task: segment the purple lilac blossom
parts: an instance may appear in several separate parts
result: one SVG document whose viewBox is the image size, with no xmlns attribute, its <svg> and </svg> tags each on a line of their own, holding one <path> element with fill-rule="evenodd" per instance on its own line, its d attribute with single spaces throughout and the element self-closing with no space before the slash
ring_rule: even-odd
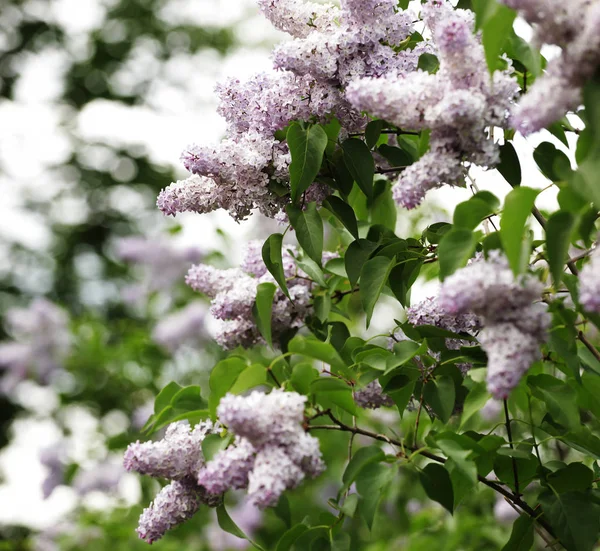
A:
<svg viewBox="0 0 600 551">
<path fill-rule="evenodd" d="M 49 470 L 42 484 L 42 491 L 44 499 L 47 499 L 52 493 L 56 487 L 64 483 L 64 474 L 66 463 L 66 449 L 64 441 L 60 441 L 41 450 L 39 455 L 40 463 Z"/>
<path fill-rule="evenodd" d="M 225 395 L 217 409 L 217 416 L 237 438 L 229 448 L 220 452 L 199 471 L 197 481 L 209 491 L 223 491 L 228 488 L 238 489 L 247 488 L 251 503 L 261 508 L 275 505 L 283 492 L 298 485 L 306 476 L 317 477 L 325 468 L 321 456 L 318 440 L 305 432 L 303 427 L 305 396 L 292 392 L 275 389 L 266 395 L 256 390 L 247 396 Z"/>
<path fill-rule="evenodd" d="M 394 402 L 391 397 L 383 393 L 381 385 L 379 381 L 375 380 L 359 390 L 354 391 L 353 395 L 355 403 L 360 407 L 370 409 L 376 409 L 382 406 L 392 407 L 394 406 Z"/>
<path fill-rule="evenodd" d="M 78 472 L 73 481 L 72 487 L 81 495 L 85 495 L 93 491 L 99 491 L 105 493 L 112 491 L 117 487 L 125 471 L 124 470 L 122 463 L 116 463 L 113 461 L 105 461 L 88 470 Z"/>
<path fill-rule="evenodd" d="M 189 304 L 180 310 L 169 315 L 161 319 L 159 323 L 154 327 L 152 334 L 152 339 L 156 342 L 170 351 L 174 352 L 186 343 L 197 343 L 205 334 L 204 330 L 206 310 L 206 305 L 199 301 L 196 301 Z"/>
<path fill-rule="evenodd" d="M 381 78 L 361 78 L 353 81 L 347 88 L 346 96 L 354 107 L 407 129 L 416 130 L 431 129 L 429 152 L 402 172 L 393 189 L 395 202 L 409 209 L 419 205 L 428 191 L 443 185 L 462 185 L 465 173 L 464 162 L 485 166 L 493 166 L 499 161 L 498 150 L 488 132 L 489 127 L 507 125 L 510 105 L 518 89 L 516 81 L 510 77 L 507 70 L 503 72 L 496 71 L 490 80 L 480 38 L 473 34 L 473 17 L 463 10 L 456 10 L 446 1 L 431 0 L 423 6 L 423 15 L 432 32 L 441 68 L 435 75 L 420 70 L 402 74 L 389 74 Z"/>
<path fill-rule="evenodd" d="M 41 383 L 48 383 L 53 374 L 60 370 L 71 349 L 71 338 L 69 328 L 69 318 L 63 310 L 51 302 L 43 298 L 37 298 L 26 308 L 12 308 L 6 313 L 5 318 L 7 330 L 13 336 L 14 341 L 0 344 L 0 366 L 8 370 L 2 380 L 1 387 L 3 391 L 8 392 L 20 381 L 29 376 Z"/>
<path fill-rule="evenodd" d="M 592 254 L 588 262 L 581 271 L 579 277 L 579 299 L 581 304 L 586 311 L 594 313 L 600 313 L 600 250 L 595 250 Z"/>
<path fill-rule="evenodd" d="M 526 135 L 539 130 L 558 120 L 568 112 L 576 109 L 581 102 L 583 85 L 592 76 L 600 64 L 600 3 L 587 0 L 575 0 L 567 2 L 556 0 L 501 0 L 507 5 L 518 10 L 523 17 L 534 26 L 538 43 L 556 44 L 562 48 L 562 54 L 548 62 L 545 74 L 539 77 L 523 97 L 513 111 L 513 125 L 522 133 Z"/>
<path fill-rule="evenodd" d="M 201 446 L 202 442 L 207 435 L 217 433 L 219 428 L 210 421 L 204 421 L 192 428 L 187 423 L 179 422 L 169 425 L 163 439 L 157 442 L 135 443 L 129 445 L 124 455 L 124 465 L 126 470 L 161 478 L 170 479 L 171 483 L 163 488 L 152 503 L 141 514 L 137 531 L 141 539 L 151 543 L 161 538 L 167 530 L 192 517 L 202 503 L 212 507 L 217 506 L 222 500 L 221 495 L 210 493 L 196 482 L 197 471 L 206 465 Z"/>
<path fill-rule="evenodd" d="M 506 259 L 499 251 L 492 250 L 487 259 L 477 260 L 450 276 L 443 282 L 438 301 L 445 312 L 458 315 L 470 312 L 480 317 L 483 328 L 477 337 L 488 356 L 487 388 L 495 399 L 506 399 L 530 366 L 541 356 L 539 346 L 546 340 L 550 319 L 545 304 L 533 301 L 540 299 L 543 286 L 536 278 L 530 275 L 515 277 Z"/>
</svg>

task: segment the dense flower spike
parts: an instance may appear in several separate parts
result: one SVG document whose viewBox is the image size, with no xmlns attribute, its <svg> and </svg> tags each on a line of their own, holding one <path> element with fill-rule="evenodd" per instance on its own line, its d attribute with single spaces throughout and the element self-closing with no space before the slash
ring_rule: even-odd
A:
<svg viewBox="0 0 600 551">
<path fill-rule="evenodd" d="M 8 392 L 21 380 L 30 375 L 41 383 L 47 384 L 53 373 L 60 369 L 63 362 L 70 353 L 71 345 L 71 337 L 69 331 L 69 318 L 63 310 L 51 302 L 42 298 L 37 298 L 26 308 L 15 308 L 8 310 L 5 317 L 6 325 L 9 332 L 14 337 L 14 341 L 0 344 L 0 366 L 8 370 L 2 379 L 0 386 L 3 392 Z"/>
<path fill-rule="evenodd" d="M 355 391 L 353 394 L 354 400 L 359 407 L 370 409 L 376 409 L 382 406 L 386 406 L 390 407 L 394 406 L 394 402 L 390 397 L 383 393 L 381 385 L 376 379 L 363 388 Z"/>
<path fill-rule="evenodd" d="M 595 250 L 592 254 L 588 263 L 581 271 L 579 277 L 579 299 L 581 304 L 586 311 L 594 313 L 600 313 L 600 250 Z"/>
<path fill-rule="evenodd" d="M 221 501 L 220 493 L 212 493 L 197 484 L 196 477 L 198 470 L 204 467 L 205 461 L 200 444 L 208 434 L 216 433 L 218 428 L 210 421 L 205 421 L 192 428 L 184 422 L 174 423 L 168 426 L 164 439 L 158 442 L 134 443 L 129 445 L 124 455 L 124 465 L 127 470 L 155 477 L 168 479 L 174 481 L 162 489 L 150 506 L 144 510 L 140 518 L 138 532 L 141 538 L 151 543 L 161 538 L 167 530 L 191 517 L 202 503 L 211 506 L 217 506 Z"/>
<path fill-rule="evenodd" d="M 126 289 L 124 294 L 127 301 L 136 301 L 143 298 L 156 291 L 169 290 L 176 282 L 180 281 L 191 262 L 198 262 L 202 257 L 202 252 L 196 247 L 179 248 L 168 242 L 159 240 L 140 237 L 121 238 L 116 244 L 116 256 L 121 260 L 129 264 L 140 266 L 143 271 L 143 281 Z"/>
<path fill-rule="evenodd" d="M 487 129 L 494 126 L 504 126 L 507 121 L 508 109 L 518 88 L 516 82 L 505 72 L 497 72 L 489 79 L 482 45 L 473 31 L 472 17 L 462 10 L 453 10 L 448 1 L 430 0 L 423 8 L 424 16 L 433 33 L 440 64 L 440 70 L 434 75 L 420 71 L 403 74 L 391 74 L 382 78 L 362 78 L 351 83 L 347 90 L 347 97 L 352 105 L 403 128 L 414 130 L 431 129 L 429 152 L 402 172 L 394 188 L 394 199 L 405 208 L 413 208 L 420 204 L 427 191 L 445 184 L 462 185 L 465 172 L 463 163 L 468 162 L 483 166 L 492 166 L 498 162 L 498 153 Z"/>
<path fill-rule="evenodd" d="M 538 42 L 561 46 L 562 54 L 548 62 L 545 74 L 538 78 L 531 88 L 521 99 L 513 114 L 513 125 L 525 135 L 540 130 L 564 116 L 568 111 L 575 110 L 581 102 L 581 89 L 585 82 L 591 77 L 600 65 L 600 3 L 588 0 L 575 0 L 567 2 L 556 0 L 501 0 L 507 5 L 519 11 L 527 21 L 534 25 Z"/>
<path fill-rule="evenodd" d="M 491 250 L 487 260 L 481 259 L 456 272 L 445 280 L 440 291 L 439 303 L 445 312 L 458 315 L 472 312 L 481 318 L 483 328 L 478 338 L 488 355 L 488 390 L 497 400 L 506 398 L 532 364 L 540 357 L 539 345 L 545 341 L 550 319 L 544 304 L 532 302 L 540 299 L 543 286 L 535 277 L 526 275 L 516 279 L 505 258 L 496 250 Z"/>
<path fill-rule="evenodd" d="M 226 395 L 221 401 L 217 409 L 218 417 L 236 437 L 234 444 L 216 455 L 198 474 L 198 483 L 210 491 L 222 491 L 228 488 L 240 489 L 247 487 L 251 503 L 261 508 L 276 505 L 280 496 L 285 490 L 296 487 L 306 475 L 316 477 L 324 470 L 318 440 L 306 433 L 302 425 L 306 397 L 295 393 L 276 389 L 267 395 L 256 391 L 247 396 Z"/>
<path fill-rule="evenodd" d="M 263 341 L 252 314 L 252 309 L 256 296 L 257 288 L 260 283 L 267 282 L 275 283 L 273 277 L 268 273 L 261 254 L 262 243 L 252 241 L 247 245 L 242 264 L 243 269 L 220 270 L 206 265 L 194 265 L 189 271 L 186 281 L 193 289 L 204 293 L 212 298 L 210 312 L 218 321 L 215 339 L 223 348 L 230 349 L 240 346 L 250 347 Z M 292 253 L 298 252 L 292 247 L 287 247 L 282 254 L 284 275 L 290 279 L 288 285 L 291 301 L 278 289 L 276 293 L 272 309 L 274 336 L 275 342 L 279 335 L 287 330 L 300 326 L 308 312 L 310 299 L 310 280 L 293 277 L 307 275 L 297 269 Z"/>
</svg>

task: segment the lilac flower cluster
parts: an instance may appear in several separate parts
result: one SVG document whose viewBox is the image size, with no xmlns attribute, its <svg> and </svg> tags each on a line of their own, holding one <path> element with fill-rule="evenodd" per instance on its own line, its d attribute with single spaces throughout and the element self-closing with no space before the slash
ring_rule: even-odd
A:
<svg viewBox="0 0 600 551">
<path fill-rule="evenodd" d="M 14 337 L 13 342 L 0 343 L 0 366 L 8 370 L 2 379 L 0 387 L 3 392 L 8 392 L 20 381 L 29 376 L 46 385 L 54 373 L 61 368 L 62 364 L 70 353 L 71 345 L 71 337 L 69 331 L 69 318 L 63 310 L 51 302 L 43 298 L 37 298 L 26 308 L 13 308 L 7 311 L 5 318 L 7 330 Z"/>
<path fill-rule="evenodd" d="M 490 134 L 489 127 L 506 125 L 510 105 L 518 89 L 516 81 L 509 76 L 507 71 L 496 71 L 491 79 L 488 74 L 484 53 L 479 37 L 473 34 L 472 14 L 464 10 L 455 10 L 447 0 L 430 0 L 422 7 L 422 16 L 432 32 L 440 65 L 438 73 L 430 74 L 420 70 L 407 73 L 390 74 L 382 78 L 363 78 L 355 80 L 348 86 L 346 96 L 353 106 L 404 128 L 418 131 L 426 129 L 431 130 L 429 151 L 402 172 L 393 189 L 394 197 L 397 203 L 407 208 L 413 208 L 420 204 L 427 191 L 445 184 L 462 185 L 464 178 L 466 162 L 482 166 L 492 166 L 499 161 L 498 150 Z"/>
<path fill-rule="evenodd" d="M 228 489 L 247 489 L 250 503 L 260 508 L 275 506 L 284 490 L 295 488 L 306 476 L 317 477 L 324 469 L 318 440 L 305 432 L 302 426 L 306 397 L 296 393 L 275 389 L 268 395 L 255 391 L 247 396 L 226 395 L 221 401 L 217 410 L 218 417 L 236 437 L 233 444 L 219 453 L 199 472 L 198 483 L 212 493 L 220 493 Z"/>
<path fill-rule="evenodd" d="M 586 311 L 594 313 L 600 313 L 600 278 L 598 274 L 600 273 L 600 250 L 596 249 L 592 254 L 589 261 L 580 272 L 579 277 L 579 299 L 581 304 Z"/>
<path fill-rule="evenodd" d="M 221 496 L 210 493 L 196 483 L 196 475 L 204 465 L 201 443 L 208 434 L 216 433 L 218 428 L 209 421 L 205 421 L 192 428 L 184 422 L 172 423 L 167 429 L 164 439 L 159 442 L 131 443 L 125 452 L 124 463 L 125 469 L 158 478 L 165 478 L 172 481 L 159 492 L 149 507 L 143 510 L 137 531 L 141 539 L 151 543 L 161 538 L 166 531 L 192 517 L 203 503 L 211 507 L 217 506 L 222 500 Z"/>
<path fill-rule="evenodd" d="M 153 340 L 170 351 L 174 352 L 186 343 L 190 343 L 197 342 L 200 338 L 204 336 L 204 330 L 206 310 L 206 305 L 199 301 L 196 301 L 189 304 L 180 310 L 170 314 L 162 319 L 155 327 L 152 333 Z"/>
<path fill-rule="evenodd" d="M 394 406 L 394 402 L 391 397 L 383 393 L 381 384 L 376 379 L 364 387 L 358 390 L 354 391 L 353 396 L 355 403 L 360 407 L 368 409 L 376 409 L 382 406 L 390 407 Z"/>
<path fill-rule="evenodd" d="M 185 281 L 195 290 L 204 293 L 212 298 L 210 312 L 219 322 L 215 339 L 223 348 L 230 349 L 240 346 L 247 348 L 263 341 L 252 314 L 252 308 L 255 301 L 258 284 L 265 282 L 275 282 L 262 260 L 261 253 L 262 243 L 252 242 L 247 245 L 241 269 L 220 270 L 208 265 L 195 265 L 189 271 Z M 301 325 L 309 309 L 310 293 L 310 280 L 295 278 L 296 275 L 306 275 L 299 273 L 290 250 L 295 251 L 291 246 L 283 252 L 284 275 L 290 280 L 288 285 L 291 301 L 278 289 L 274 299 L 272 314 L 272 324 L 275 341 L 281 332 Z"/>
<path fill-rule="evenodd" d="M 476 261 L 456 272 L 444 281 L 439 296 L 439 305 L 450 315 L 462 314 L 471 312 L 480 317 L 483 328 L 477 337 L 488 356 L 488 369 L 487 384 L 489 392 L 497 399 L 505 399 L 531 365 L 540 357 L 540 344 L 545 341 L 550 319 L 545 304 L 533 301 L 540 299 L 543 286 L 536 278 L 530 275 L 515 277 L 505 257 L 498 251 L 492 250 L 487 259 Z"/>
<path fill-rule="evenodd" d="M 534 26 L 538 43 L 556 44 L 562 48 L 562 54 L 548 62 L 545 75 L 538 78 L 521 100 L 513 113 L 513 125 L 525 135 L 540 130 L 564 116 L 566 112 L 577 108 L 581 101 L 581 90 L 583 85 L 594 73 L 600 64 L 600 3 L 588 0 L 574 0 L 567 2 L 556 0 L 502 0 L 503 3 L 517 10 L 530 23 Z"/>
<path fill-rule="evenodd" d="M 156 291 L 163 290 L 169 290 L 175 283 L 181 279 L 190 263 L 199 261 L 202 257 L 201 251 L 195 247 L 177 248 L 165 241 L 140 237 L 127 237 L 119 240 L 116 244 L 116 255 L 121 261 L 142 267 L 144 274 L 143 281 L 130 287 L 125 290 L 125 299 L 133 303 Z"/>
</svg>

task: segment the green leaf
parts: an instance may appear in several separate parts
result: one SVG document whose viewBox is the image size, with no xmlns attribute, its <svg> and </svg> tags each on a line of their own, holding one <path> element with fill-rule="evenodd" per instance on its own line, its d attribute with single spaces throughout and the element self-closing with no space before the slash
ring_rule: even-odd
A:
<svg viewBox="0 0 600 551">
<path fill-rule="evenodd" d="M 222 450 L 226 448 L 230 440 L 229 438 L 225 438 L 218 434 L 209 434 L 202 440 L 201 444 L 202 452 L 206 462 L 212 460 L 217 453 Z"/>
<path fill-rule="evenodd" d="M 517 187 L 521 185 L 521 178 L 522 178 L 520 162 L 517 154 L 512 143 L 507 141 L 500 148 L 500 162 L 496 167 L 508 183 L 513 187 Z"/>
<path fill-rule="evenodd" d="M 346 369 L 346 365 L 334 347 L 330 344 L 314 339 L 306 338 L 298 334 L 289 342 L 288 347 L 289 352 L 302 355 L 320 360 L 330 365 L 334 369 L 342 371 Z"/>
<path fill-rule="evenodd" d="M 290 125 L 287 134 L 287 143 L 290 150 L 292 161 L 290 165 L 290 184 L 292 201 L 296 203 L 309 186 L 314 182 L 321 167 L 324 153 L 328 143 L 328 135 L 320 125 L 310 125 L 305 129 L 299 123 L 295 122 Z"/>
<path fill-rule="evenodd" d="M 454 409 L 455 399 L 455 387 L 453 379 L 448 376 L 441 376 L 425 384 L 423 394 L 425 401 L 444 424 L 447 423 Z"/>
<path fill-rule="evenodd" d="M 500 236 L 504 250 L 509 262 L 511 268 L 515 274 L 520 274 L 529 258 L 529 250 L 525 255 L 523 243 L 524 231 L 526 222 L 530 214 L 539 191 L 528 187 L 517 187 L 506 196 L 500 224 Z"/>
<path fill-rule="evenodd" d="M 367 198 L 371 198 L 373 193 L 373 181 L 375 170 L 375 166 L 373 158 L 369 149 L 365 143 L 358 139 L 349 138 L 341 144 L 344 154 L 344 161 L 350 173 Z"/>
<path fill-rule="evenodd" d="M 286 211 L 288 215 L 292 226 L 296 232 L 296 236 L 299 243 L 302 248 L 310 258 L 320 265 L 322 260 L 323 242 L 323 222 L 317 210 L 316 204 L 313 202 L 306 205 L 304 209 L 291 205 L 286 206 Z"/>
<path fill-rule="evenodd" d="M 361 271 L 360 297 L 367 316 L 366 321 L 367 329 L 370 323 L 374 308 L 385 285 L 391 270 L 394 264 L 394 260 L 384 257 L 378 256 L 366 261 Z"/>
<path fill-rule="evenodd" d="M 552 473 L 547 476 L 547 482 L 556 492 L 561 494 L 571 491 L 583 491 L 591 487 L 594 477 L 594 472 L 582 463 L 574 462 Z"/>
<path fill-rule="evenodd" d="M 252 388 L 266 384 L 267 380 L 267 370 L 265 366 L 259 363 L 255 363 L 245 368 L 237 377 L 233 385 L 230 387 L 229 392 L 233 394 L 238 394 Z"/>
<path fill-rule="evenodd" d="M 283 267 L 282 253 L 283 235 L 278 233 L 276 233 L 269 236 L 269 237 L 265 242 L 262 249 L 262 258 L 268 270 L 277 282 L 284 293 L 288 298 L 290 298 Z"/>
<path fill-rule="evenodd" d="M 571 238 L 576 222 L 576 217 L 568 211 L 557 211 L 551 215 L 547 222 L 546 231 L 546 240 L 547 258 L 551 273 L 555 289 L 558 289 L 561 280 L 564 272 L 565 264 L 568 259 Z"/>
<path fill-rule="evenodd" d="M 368 465 L 375 462 L 380 462 L 385 459 L 385 455 L 381 448 L 374 446 L 367 446 L 357 450 L 348 464 L 344 472 L 342 479 L 343 483 L 342 492 L 346 490 L 355 480 L 363 468 Z"/>
<path fill-rule="evenodd" d="M 452 514 L 454 509 L 454 494 L 451 480 L 448 471 L 441 465 L 434 463 L 430 463 L 419 473 L 420 481 L 427 495 L 430 499 L 439 503 Z"/>
<path fill-rule="evenodd" d="M 555 421 L 567 428 L 575 429 L 581 426 L 576 393 L 570 386 L 556 378 L 546 374 L 531 376 L 527 377 L 527 383 L 531 390 L 533 395 L 544 402 L 550 414 Z"/>
<path fill-rule="evenodd" d="M 311 278 L 317 283 L 324 288 L 328 288 L 327 280 L 325 280 L 323 272 L 320 266 L 310 258 L 305 256 L 302 260 L 296 260 L 297 266 L 301 269 Z"/>
<path fill-rule="evenodd" d="M 350 244 L 345 254 L 345 267 L 351 287 L 355 286 L 360 276 L 363 267 L 366 261 L 377 247 L 377 244 L 365 239 L 358 239 Z"/>
<path fill-rule="evenodd" d="M 373 120 L 366 125 L 365 132 L 365 141 L 369 149 L 372 149 L 377 143 L 381 134 L 381 132 L 384 126 L 384 120 Z"/>
<path fill-rule="evenodd" d="M 335 196 L 330 196 L 323 202 L 323 206 L 332 212 L 340 221 L 352 235 L 355 239 L 359 238 L 356 216 L 351 206 L 341 199 Z"/>
<path fill-rule="evenodd" d="M 239 538 L 244 539 L 248 541 L 256 548 L 262 551 L 266 551 L 261 546 L 249 539 L 247 535 L 239 528 L 231 518 L 225 508 L 225 504 L 220 504 L 216 510 L 218 523 L 221 529 L 228 533 L 233 535 Z"/>
<path fill-rule="evenodd" d="M 393 231 L 395 230 L 397 218 L 397 207 L 392 195 L 391 187 L 391 183 L 384 180 L 375 181 L 374 192 L 374 198 L 370 207 L 371 219 L 371 223 L 383 225 Z"/>
<path fill-rule="evenodd" d="M 418 65 L 418 69 L 425 71 L 432 74 L 437 72 L 440 64 L 438 59 L 435 55 L 428 53 L 424 53 L 419 56 Z"/>
<path fill-rule="evenodd" d="M 290 379 L 290 381 L 295 390 L 300 393 L 305 395 L 309 394 L 312 381 L 318 378 L 319 374 L 318 370 L 313 367 L 312 364 L 306 362 L 302 362 L 294 365 Z"/>
<path fill-rule="evenodd" d="M 455 228 L 463 228 L 467 230 L 474 230 L 481 222 L 484 218 L 494 213 L 495 209 L 489 203 L 478 197 L 473 197 L 468 200 L 457 205 L 453 215 L 453 223 Z"/>
<path fill-rule="evenodd" d="M 453 228 L 442 237 L 438 247 L 438 253 L 440 272 L 440 279 L 444 279 L 453 273 L 459 268 L 464 267 L 475 250 L 476 245 L 478 241 L 478 235 L 469 230 L 460 228 Z"/>
<path fill-rule="evenodd" d="M 394 344 L 393 349 L 394 355 L 386 360 L 386 370 L 383 375 L 386 375 L 398 367 L 405 364 L 407 362 L 420 352 L 422 352 L 422 344 L 414 342 L 410 340 L 404 340 Z"/>
<path fill-rule="evenodd" d="M 506 545 L 502 549 L 502 551 L 530 551 L 534 542 L 534 520 L 530 517 L 526 515 L 521 515 L 514 523 L 510 538 Z"/>
<path fill-rule="evenodd" d="M 172 396 L 170 404 L 176 411 L 188 411 L 201 409 L 207 406 L 201 395 L 201 388 L 197 385 L 191 385 L 181 389 Z"/>
<path fill-rule="evenodd" d="M 484 22 L 482 26 L 482 41 L 485 53 L 485 56 L 489 71 L 492 73 L 499 67 L 498 59 L 506 42 L 512 28 L 513 22 L 516 17 L 515 11 L 503 5 L 497 5 L 495 13 Z"/>
<path fill-rule="evenodd" d="M 175 382 L 171 382 L 162 389 L 155 399 L 154 406 L 154 413 L 157 414 L 159 413 L 171 404 L 171 400 L 182 388 L 179 384 Z"/>
<path fill-rule="evenodd" d="M 280 497 L 278 502 L 276 506 L 273 510 L 276 515 L 283 521 L 288 528 L 292 525 L 292 518 L 290 506 L 289 501 L 285 494 Z"/>
<path fill-rule="evenodd" d="M 209 399 L 209 409 L 213 417 L 215 416 L 217 407 L 221 398 L 228 392 L 235 382 L 239 374 L 246 369 L 247 365 L 245 361 L 238 357 L 230 357 L 217 363 L 211 372 L 209 380 L 209 385 L 211 392 Z"/>
<path fill-rule="evenodd" d="M 532 46 L 529 42 L 520 37 L 512 30 L 505 45 L 506 52 L 510 58 L 521 62 L 531 73 L 535 77 L 539 76 L 542 70 L 541 63 L 542 59 L 539 51 Z"/>
<path fill-rule="evenodd" d="M 570 179 L 572 171 L 570 162 L 566 154 L 555 147 L 555 145 L 549 142 L 543 142 L 534 149 L 533 157 L 536 163 L 544 175 L 549 179 L 554 182 Z"/>
<path fill-rule="evenodd" d="M 318 400 L 322 402 L 324 398 L 355 416 L 357 410 L 352 395 L 352 390 L 345 382 L 338 378 L 334 377 L 326 377 L 324 378 L 319 378 L 311 382 L 310 387 L 310 391 L 316 395 Z"/>
<path fill-rule="evenodd" d="M 257 285 L 257 292 L 255 302 L 253 306 L 253 315 L 259 330 L 261 334 L 270 347 L 273 347 L 272 340 L 272 330 L 271 325 L 273 301 L 277 288 L 273 283 L 265 282 Z"/>
<path fill-rule="evenodd" d="M 490 398 L 490 394 L 487 392 L 486 383 L 476 383 L 471 389 L 464 402 L 462 415 L 461 416 L 461 428 L 466 424 L 468 420 L 484 406 Z"/>
<path fill-rule="evenodd" d="M 276 551 L 289 551 L 292 546 L 300 536 L 304 534 L 309 528 L 309 527 L 304 524 L 299 524 L 287 530 L 281 537 L 277 544 Z"/>
<path fill-rule="evenodd" d="M 410 165 L 414 162 L 414 158 L 407 152 L 403 149 L 395 146 L 390 146 L 386 144 L 383 144 L 378 147 L 378 152 L 382 155 L 395 167 L 405 167 Z"/>
<path fill-rule="evenodd" d="M 544 513 L 564 547 L 569 551 L 592 551 L 597 543 L 600 526 L 600 507 L 589 499 L 587 494 L 580 492 L 573 492 L 557 495 L 547 492 L 539 497 Z"/>
</svg>

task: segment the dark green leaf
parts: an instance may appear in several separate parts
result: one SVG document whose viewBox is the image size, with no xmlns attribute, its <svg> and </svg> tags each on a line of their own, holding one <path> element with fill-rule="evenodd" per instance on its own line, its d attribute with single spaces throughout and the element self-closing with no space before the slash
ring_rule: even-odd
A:
<svg viewBox="0 0 600 551">
<path fill-rule="evenodd" d="M 442 376 L 430 381 L 424 386 L 423 395 L 426 402 L 443 423 L 447 423 L 453 411 L 456 397 L 455 392 L 455 387 L 453 379 L 448 376 Z"/>
<path fill-rule="evenodd" d="M 440 270 L 440 277 L 442 280 L 453 273 L 459 268 L 465 266 L 468 260 L 474 252 L 478 239 L 477 235 L 470 230 L 459 228 L 454 228 L 442 237 L 438 247 L 438 254 Z"/>
<path fill-rule="evenodd" d="M 378 245 L 366 239 L 357 239 L 347 248 L 345 255 L 345 267 L 351 287 L 355 286 L 360 276 L 363 266 L 373 251 L 377 248 Z"/>
<path fill-rule="evenodd" d="M 329 210 L 337 217 L 353 236 L 355 239 L 359 239 L 357 220 L 354 211 L 351 206 L 341 199 L 335 196 L 330 196 L 324 201 L 323 206 Z"/>
<path fill-rule="evenodd" d="M 386 144 L 383 144 L 378 147 L 379 154 L 380 153 L 395 167 L 405 167 L 411 165 L 414 161 L 413 156 L 400 147 L 390 146 Z"/>
<path fill-rule="evenodd" d="M 325 150 L 328 144 L 328 136 L 320 125 L 310 125 L 305 129 L 299 123 L 295 122 L 290 125 L 287 134 L 287 143 L 290 150 L 292 161 L 290 165 L 290 184 L 292 201 L 296 203 L 305 191 L 315 180 L 320 170 Z"/>
<path fill-rule="evenodd" d="M 374 198 L 370 206 L 371 219 L 371 223 L 382 225 L 393 231 L 395 230 L 397 217 L 397 207 L 392 195 L 391 184 L 384 180 L 375 181 L 374 192 Z"/>
<path fill-rule="evenodd" d="M 557 493 L 565 493 L 571 491 L 583 491 L 591 487 L 594 477 L 593 471 L 581 463 L 575 462 L 552 473 L 547 476 L 547 482 Z"/>
<path fill-rule="evenodd" d="M 279 285 L 285 295 L 289 298 L 289 294 L 283 267 L 282 252 L 283 238 L 282 234 L 277 233 L 269 236 L 269 237 L 265 242 L 262 249 L 262 258 L 267 268 Z"/>
<path fill-rule="evenodd" d="M 342 143 L 342 148 L 344 152 L 344 158 L 347 168 L 354 179 L 367 198 L 371 198 L 373 190 L 373 180 L 375 169 L 375 165 L 370 151 L 366 144 L 361 140 L 350 138 Z"/>
<path fill-rule="evenodd" d="M 231 439 L 225 438 L 218 434 L 209 434 L 202 440 L 201 444 L 202 452 L 204 457 L 207 462 L 213 459 L 216 454 L 220 451 L 226 448 L 230 440 Z"/>
<path fill-rule="evenodd" d="M 530 517 L 526 515 L 521 515 L 514 523 L 510 538 L 506 545 L 502 549 L 502 551 L 530 551 L 534 542 L 534 520 Z"/>
<path fill-rule="evenodd" d="M 365 141 L 369 149 L 372 149 L 377 143 L 381 134 L 381 132 L 384 126 L 384 120 L 373 120 L 367 124 L 365 131 Z"/>
<path fill-rule="evenodd" d="M 519 159 L 512 143 L 508 141 L 500 147 L 500 163 L 496 166 L 497 169 L 511 186 L 516 187 L 521 186 L 521 169 Z"/>
<path fill-rule="evenodd" d="M 258 329 L 265 340 L 272 348 L 272 331 L 271 324 L 273 300 L 277 289 L 275 285 L 269 282 L 265 282 L 258 284 L 255 302 L 253 306 L 253 313 Z"/>
<path fill-rule="evenodd" d="M 338 353 L 332 345 L 315 339 L 306 338 L 300 335 L 296 335 L 288 344 L 288 350 L 293 353 L 302 355 L 317 359 L 329 364 L 333 369 L 342 370 L 346 369 L 346 365 L 341 358 Z"/>
<path fill-rule="evenodd" d="M 430 499 L 439 503 L 451 513 L 453 513 L 454 507 L 454 496 L 451 479 L 449 473 L 443 466 L 433 463 L 429 463 L 419 474 L 421 483 L 427 495 Z"/>
<path fill-rule="evenodd" d="M 418 67 L 417 68 L 432 74 L 437 72 L 440 64 L 438 59 L 435 55 L 428 53 L 424 53 L 419 56 Z"/>
<path fill-rule="evenodd" d="M 580 426 L 580 417 L 577 405 L 576 393 L 570 386 L 556 378 L 546 374 L 542 374 L 528 377 L 527 382 L 534 396 L 543 401 L 553 419 L 565 427 L 574 429 Z"/>
<path fill-rule="evenodd" d="M 308 204 L 302 209 L 293 205 L 287 205 L 286 210 L 292 226 L 296 232 L 296 236 L 299 243 L 302 248 L 310 258 L 320 265 L 322 260 L 323 242 L 323 222 L 317 210 L 316 204 L 313 202 Z"/>
<path fill-rule="evenodd" d="M 565 211 L 557 211 L 548 219 L 546 229 L 546 240 L 547 258 L 552 276 L 555 289 L 557 290 L 564 272 L 566 262 L 568 258 L 571 238 L 576 222 L 575 216 L 569 212 Z"/>
<path fill-rule="evenodd" d="M 310 528 L 304 524 L 298 524 L 287 530 L 281 537 L 277 544 L 276 551 L 289 551 L 292 546 L 300 536 L 306 532 Z"/>
<path fill-rule="evenodd" d="M 366 313 L 366 324 L 368 329 L 374 308 L 385 285 L 391 270 L 394 264 L 394 260 L 385 257 L 377 256 L 367 261 L 362 268 L 361 273 L 360 295 L 363 307 Z"/>
<path fill-rule="evenodd" d="M 553 182 L 569 179 L 572 171 L 570 162 L 566 154 L 559 150 L 551 142 L 542 142 L 534 151 L 533 156 L 536 163 L 544 175 Z"/>
</svg>

